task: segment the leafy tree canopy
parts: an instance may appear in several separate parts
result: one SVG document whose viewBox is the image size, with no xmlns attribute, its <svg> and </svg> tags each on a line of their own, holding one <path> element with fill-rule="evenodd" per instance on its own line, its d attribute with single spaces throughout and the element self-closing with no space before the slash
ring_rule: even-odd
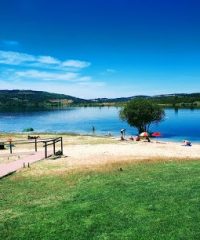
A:
<svg viewBox="0 0 200 240">
<path fill-rule="evenodd" d="M 134 127 L 138 129 L 138 133 L 149 131 L 150 125 L 153 123 L 157 123 L 163 120 L 165 115 L 165 113 L 163 109 L 159 106 L 157 104 L 153 103 L 146 99 L 139 99 L 135 100 L 132 100 L 126 104 L 124 108 L 120 111 L 120 115 L 121 119 L 127 121 L 129 125 Z"/>
</svg>

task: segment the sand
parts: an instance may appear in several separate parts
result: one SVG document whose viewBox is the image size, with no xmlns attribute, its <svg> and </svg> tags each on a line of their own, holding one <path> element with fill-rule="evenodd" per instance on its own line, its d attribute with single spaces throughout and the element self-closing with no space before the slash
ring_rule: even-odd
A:
<svg viewBox="0 0 200 240">
<path fill-rule="evenodd" d="M 124 142 L 116 141 L 116 144 L 99 144 L 93 145 L 89 144 L 83 145 L 68 145 L 65 149 L 65 153 L 68 157 L 68 165 L 72 167 L 74 166 L 89 165 L 104 164 L 116 162 L 127 161 L 134 161 L 150 159 L 167 159 L 171 160 L 176 159 L 200 159 L 200 144 L 195 144 L 190 147 L 186 147 L 181 145 L 181 143 L 173 143 L 165 142 L 159 143 L 155 141 L 150 143 L 146 142 L 132 142 L 128 141 Z"/>
<path fill-rule="evenodd" d="M 194 144 L 190 147 L 183 146 L 183 143 L 163 142 L 158 142 L 155 140 L 150 143 L 146 142 L 137 142 L 129 140 L 127 141 L 121 141 L 116 138 L 103 137 L 91 136 L 68 136 L 63 136 L 64 144 L 64 153 L 65 157 L 63 159 L 66 163 L 69 168 L 85 166 L 104 164 L 125 161 L 134 161 L 150 159 L 167 159 L 171 160 L 178 159 L 200 159 L 200 144 Z M 35 149 L 33 144 L 28 145 L 24 145 L 16 146 L 13 151 L 15 153 L 20 154 L 20 152 L 31 152 Z M 9 154 L 9 150 L 0 151 L 0 160 L 3 159 L 3 155 Z M 39 146 L 38 151 L 44 151 L 44 147 Z M 26 136 L 21 136 L 20 139 L 25 139 Z M 56 149 L 59 150 L 59 144 Z M 50 151 L 52 146 L 49 146 Z M 46 138 L 49 136 L 45 136 Z"/>
</svg>

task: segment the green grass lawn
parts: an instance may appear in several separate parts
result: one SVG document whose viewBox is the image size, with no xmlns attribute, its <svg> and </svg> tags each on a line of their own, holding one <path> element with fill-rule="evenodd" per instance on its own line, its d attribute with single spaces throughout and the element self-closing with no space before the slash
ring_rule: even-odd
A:
<svg viewBox="0 0 200 240">
<path fill-rule="evenodd" d="M 38 167 L 43 164 L 44 171 L 48 164 L 40 163 L 33 165 L 31 169 L 25 170 L 12 176 L 0 180 L 0 236 L 1 240 L 10 239 L 74 239 L 78 240 L 85 239 L 162 239 L 173 240 L 182 239 L 200 239 L 200 161 L 187 161 L 183 162 L 168 162 L 115 165 L 110 168 L 84 171 L 64 172 L 43 175 L 31 174 L 31 171 L 36 171 Z M 123 171 L 119 171 L 119 167 L 123 167 Z"/>
</svg>

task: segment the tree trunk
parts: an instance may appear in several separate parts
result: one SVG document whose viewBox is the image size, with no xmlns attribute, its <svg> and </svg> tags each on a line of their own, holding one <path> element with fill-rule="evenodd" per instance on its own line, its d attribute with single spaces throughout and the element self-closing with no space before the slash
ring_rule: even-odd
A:
<svg viewBox="0 0 200 240">
<path fill-rule="evenodd" d="M 143 132 L 146 132 L 146 127 L 145 126 L 142 126 L 138 127 L 138 132 L 139 134 Z"/>
</svg>

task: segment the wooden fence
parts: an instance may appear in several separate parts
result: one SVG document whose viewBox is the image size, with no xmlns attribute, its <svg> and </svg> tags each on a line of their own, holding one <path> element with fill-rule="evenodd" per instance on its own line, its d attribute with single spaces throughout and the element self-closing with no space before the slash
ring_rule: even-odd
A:
<svg viewBox="0 0 200 240">
<path fill-rule="evenodd" d="M 34 144 L 34 149 L 36 153 L 38 149 L 38 143 L 43 143 L 43 146 L 45 149 L 44 155 L 46 159 L 48 156 L 48 146 L 52 145 L 53 147 L 53 153 L 55 156 L 56 152 L 56 143 L 59 143 L 60 141 L 60 147 L 59 154 L 62 155 L 63 155 L 63 138 L 61 137 L 53 138 L 43 139 L 39 139 L 36 137 L 34 137 L 30 140 L 15 140 L 9 139 L 6 141 L 0 142 L 0 145 L 3 146 L 7 145 L 9 148 L 10 154 L 14 153 L 13 152 L 13 147 L 19 144 Z"/>
<path fill-rule="evenodd" d="M 61 148 L 60 153 L 60 155 L 63 155 L 63 141 L 62 137 L 57 137 L 59 138 L 56 138 L 48 140 L 43 140 L 44 145 L 45 149 L 45 158 L 49 157 L 48 156 L 48 147 L 49 145 L 53 145 L 53 153 L 55 156 L 56 152 L 56 143 L 60 142 L 60 150 Z"/>
</svg>

